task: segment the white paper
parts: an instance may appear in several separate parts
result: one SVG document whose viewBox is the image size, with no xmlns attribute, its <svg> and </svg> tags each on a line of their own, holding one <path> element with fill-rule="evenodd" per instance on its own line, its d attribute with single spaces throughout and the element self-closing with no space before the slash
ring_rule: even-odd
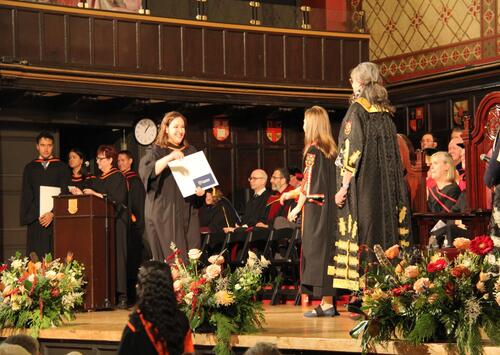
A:
<svg viewBox="0 0 500 355">
<path fill-rule="evenodd" d="M 59 187 L 47 186 L 40 186 L 40 209 L 39 211 L 41 216 L 46 213 L 52 211 L 53 207 L 53 196 L 58 196 L 61 192 L 61 188 Z"/>
<path fill-rule="evenodd" d="M 200 151 L 178 160 L 173 161 L 168 164 L 170 168 L 183 197 L 187 197 L 196 193 L 196 187 L 199 186 L 203 189 L 206 190 L 215 186 L 218 186 L 218 182 L 207 160 L 203 151 Z"/>
</svg>

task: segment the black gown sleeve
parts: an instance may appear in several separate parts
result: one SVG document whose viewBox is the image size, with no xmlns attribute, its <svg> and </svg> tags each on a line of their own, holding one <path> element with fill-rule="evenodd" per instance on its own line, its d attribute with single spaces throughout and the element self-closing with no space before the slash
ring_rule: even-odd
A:
<svg viewBox="0 0 500 355">
<path fill-rule="evenodd" d="M 484 175 L 484 182 L 486 186 L 491 187 L 498 185 L 500 181 L 500 164 L 499 159 L 500 141 L 499 137 L 500 129 L 495 140 L 494 149 L 487 168 Z"/>
<path fill-rule="evenodd" d="M 141 158 L 139 166 L 139 173 L 141 180 L 144 185 L 146 192 L 151 191 L 151 183 L 158 178 L 155 172 L 155 166 L 156 162 L 159 158 L 159 150 L 160 148 L 156 146 L 151 146 L 153 147 L 148 148 L 144 156 Z"/>
<path fill-rule="evenodd" d="M 36 207 L 35 198 L 35 192 L 33 188 L 32 179 L 32 167 L 30 163 L 24 167 L 23 175 L 21 197 L 20 220 L 21 225 L 26 225 L 30 224 L 38 219 L 38 212 Z"/>
<path fill-rule="evenodd" d="M 138 177 L 135 177 L 127 181 L 129 181 L 130 188 L 129 193 L 129 207 L 131 211 L 136 218 L 136 225 L 144 225 L 144 211 L 145 199 L 146 193 L 143 185 Z"/>
<path fill-rule="evenodd" d="M 61 189 L 61 194 L 69 194 L 69 190 L 68 188 L 71 184 L 71 172 L 66 165 L 65 163 L 59 162 L 59 173 L 58 175 L 59 179 L 59 183 L 58 185 Z"/>
</svg>

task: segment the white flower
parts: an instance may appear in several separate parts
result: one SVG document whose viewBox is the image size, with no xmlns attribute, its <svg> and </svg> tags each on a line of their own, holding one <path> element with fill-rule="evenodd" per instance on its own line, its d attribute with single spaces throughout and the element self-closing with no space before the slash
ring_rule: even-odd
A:
<svg viewBox="0 0 500 355">
<path fill-rule="evenodd" d="M 14 311 L 16 311 L 20 309 L 20 305 L 16 302 L 12 302 L 11 305 L 11 309 Z"/>
<path fill-rule="evenodd" d="M 35 264 L 35 268 L 36 270 L 40 270 L 42 266 L 42 263 L 40 262 L 36 262 Z"/>
<path fill-rule="evenodd" d="M 494 247 L 499 248 L 500 248 L 500 237 L 492 236 L 491 237 L 492 241 L 493 239 Z"/>
<path fill-rule="evenodd" d="M 257 255 L 253 252 L 249 250 L 248 253 L 248 259 L 257 260 L 258 260 L 258 259 Z"/>
<path fill-rule="evenodd" d="M 208 279 L 213 279 L 220 275 L 221 271 L 221 266 L 216 264 L 210 264 L 206 269 L 206 275 Z"/>
<path fill-rule="evenodd" d="M 221 255 L 213 255 L 209 257 L 208 261 L 212 264 L 222 265 L 223 264 L 225 260 L 223 256 Z"/>
<path fill-rule="evenodd" d="M 57 277 L 57 273 L 53 270 L 49 270 L 45 275 L 48 280 L 53 280 Z"/>
<path fill-rule="evenodd" d="M 488 254 L 487 256 L 486 254 L 486 259 L 489 264 L 491 265 L 495 265 L 496 263 L 496 258 L 494 254 Z"/>
<path fill-rule="evenodd" d="M 35 275 L 34 274 L 30 274 L 27 279 L 29 281 L 32 283 L 33 283 L 35 279 Z"/>
<path fill-rule="evenodd" d="M 176 280 L 175 282 L 174 280 L 173 287 L 175 292 L 179 292 L 177 291 L 181 290 L 182 285 L 182 281 L 180 280 Z"/>
<path fill-rule="evenodd" d="M 189 293 L 185 295 L 184 300 L 186 304 L 190 305 L 192 302 L 193 296 L 194 296 L 193 292 L 189 292 Z"/>
<path fill-rule="evenodd" d="M 238 282 L 236 285 L 235 283 L 234 289 L 237 291 L 241 289 L 242 288 L 240 284 Z"/>
<path fill-rule="evenodd" d="M 260 263 L 263 268 L 266 268 L 272 263 L 263 256 L 261 256 L 260 261 Z"/>
<path fill-rule="evenodd" d="M 190 249 L 188 253 L 188 255 L 189 259 L 193 260 L 197 260 L 201 257 L 202 253 L 202 251 L 198 249 Z"/>
<path fill-rule="evenodd" d="M 17 269 L 22 268 L 24 263 L 23 262 L 22 260 L 18 259 L 12 261 L 11 266 L 12 268 Z"/>
</svg>

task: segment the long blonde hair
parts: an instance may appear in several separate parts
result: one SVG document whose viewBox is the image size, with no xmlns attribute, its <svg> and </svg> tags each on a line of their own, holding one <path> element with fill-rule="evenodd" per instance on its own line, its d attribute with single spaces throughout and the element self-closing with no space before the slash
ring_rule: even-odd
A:
<svg viewBox="0 0 500 355">
<path fill-rule="evenodd" d="M 431 156 L 431 161 L 432 163 L 432 159 L 440 160 L 441 161 L 447 165 L 448 165 L 448 170 L 446 176 L 446 180 L 451 183 L 455 182 L 456 174 L 456 170 L 455 165 L 451 156 L 448 152 L 442 151 L 438 151 Z"/>
<path fill-rule="evenodd" d="M 177 118 L 181 118 L 184 123 L 186 131 L 187 129 L 187 119 L 180 112 L 172 111 L 165 114 L 160 125 L 159 132 L 155 142 L 155 144 L 163 148 L 167 148 L 169 146 L 168 139 L 167 128 L 172 121 Z M 189 145 L 186 139 L 184 137 L 183 144 L 186 148 Z"/>
<path fill-rule="evenodd" d="M 320 106 L 313 106 L 305 111 L 304 119 L 305 121 L 305 140 L 304 138 L 305 145 L 303 154 L 305 155 L 309 147 L 314 144 L 324 153 L 327 158 L 334 158 L 337 154 L 337 146 L 332 136 L 332 132 L 328 114 L 324 108 Z"/>
<path fill-rule="evenodd" d="M 362 62 L 353 69 L 350 74 L 351 80 L 362 83 L 362 87 L 360 93 L 354 93 L 354 99 L 361 97 L 367 98 L 371 105 L 376 105 L 392 113 L 396 112 L 395 109 L 390 103 L 387 91 L 383 84 L 383 79 L 379 71 L 378 65 L 371 62 Z"/>
</svg>

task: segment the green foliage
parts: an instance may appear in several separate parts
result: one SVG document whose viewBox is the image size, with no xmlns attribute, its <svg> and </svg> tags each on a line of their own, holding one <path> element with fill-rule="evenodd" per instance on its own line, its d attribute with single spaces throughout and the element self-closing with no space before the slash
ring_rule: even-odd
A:
<svg viewBox="0 0 500 355">
<path fill-rule="evenodd" d="M 437 326 L 433 316 L 427 313 L 428 314 L 423 314 L 419 316 L 416 320 L 415 325 L 413 329 L 408 336 L 408 340 L 414 344 L 419 344 L 423 343 L 428 340 L 432 339 L 436 330 Z"/>
</svg>

